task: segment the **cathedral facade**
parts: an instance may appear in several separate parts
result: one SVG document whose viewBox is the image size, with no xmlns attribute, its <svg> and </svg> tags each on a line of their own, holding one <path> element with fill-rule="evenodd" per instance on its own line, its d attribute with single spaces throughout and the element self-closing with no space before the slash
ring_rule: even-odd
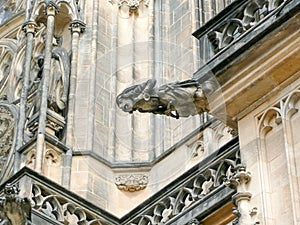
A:
<svg viewBox="0 0 300 225">
<path fill-rule="evenodd" d="M 0 224 L 71 225 L 225 225 L 233 224 L 248 225 L 300 224 L 300 127 L 300 88 L 300 2 L 295 0 L 59 0 L 8 0 L 0 3 Z"/>
</svg>

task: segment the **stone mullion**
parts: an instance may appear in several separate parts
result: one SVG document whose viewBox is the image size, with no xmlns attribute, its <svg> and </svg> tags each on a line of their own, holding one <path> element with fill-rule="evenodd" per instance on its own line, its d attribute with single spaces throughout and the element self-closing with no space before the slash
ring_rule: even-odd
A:
<svg viewBox="0 0 300 225">
<path fill-rule="evenodd" d="M 20 99 L 19 118 L 18 123 L 17 138 L 16 149 L 18 149 L 23 145 L 24 137 L 24 131 L 26 119 L 26 109 L 28 93 L 29 83 L 31 64 L 32 55 L 33 51 L 34 38 L 36 25 L 34 22 L 28 22 L 24 24 L 24 29 L 26 33 L 26 40 L 25 59 L 23 67 L 24 65 L 23 81 Z M 19 168 L 20 164 L 20 157 L 19 153 L 16 153 L 15 157 L 15 161 L 14 172 L 17 172 Z"/>
<path fill-rule="evenodd" d="M 51 64 L 51 58 L 53 45 L 54 27 L 55 18 L 55 14 L 57 10 L 57 6 L 51 2 L 46 6 L 47 22 L 47 26 L 46 39 L 45 48 L 44 65 L 42 79 L 41 98 L 40 102 L 39 119 L 37 139 L 36 156 L 36 162 L 35 167 L 36 171 L 41 172 L 42 170 L 42 164 L 44 152 L 45 144 L 46 117 L 47 111 L 48 105 L 47 107 L 48 90 L 50 78 Z"/>
</svg>

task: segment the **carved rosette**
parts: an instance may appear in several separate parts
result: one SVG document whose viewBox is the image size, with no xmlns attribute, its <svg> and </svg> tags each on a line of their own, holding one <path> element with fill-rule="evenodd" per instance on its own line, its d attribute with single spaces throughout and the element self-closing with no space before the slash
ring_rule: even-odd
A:
<svg viewBox="0 0 300 225">
<path fill-rule="evenodd" d="M 10 154 L 10 151 L 12 147 L 13 141 L 14 127 L 15 123 L 14 118 L 11 112 L 7 107 L 3 106 L 0 105 L 0 178 L 2 177 L 2 173 L 7 161 Z"/>
<path fill-rule="evenodd" d="M 148 176 L 144 174 L 132 174 L 128 175 L 119 175 L 119 176 L 115 178 L 115 183 L 119 190 L 131 192 L 139 191 L 145 189 L 148 183 Z"/>
</svg>

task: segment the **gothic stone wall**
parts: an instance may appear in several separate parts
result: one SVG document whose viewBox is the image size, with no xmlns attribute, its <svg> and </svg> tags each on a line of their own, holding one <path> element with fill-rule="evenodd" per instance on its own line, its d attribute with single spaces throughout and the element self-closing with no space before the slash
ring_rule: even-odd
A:
<svg viewBox="0 0 300 225">
<path fill-rule="evenodd" d="M 299 120 L 300 116 L 299 111 L 299 90 L 300 81 L 299 79 L 276 96 L 253 111 L 239 121 L 240 138 L 241 148 L 241 156 L 246 164 L 253 177 L 248 189 L 252 194 L 251 206 L 259 208 L 259 220 L 264 224 L 280 224 L 283 220 L 287 224 L 295 224 L 299 223 L 299 185 L 300 167 L 299 162 L 300 158 L 299 151 Z"/>
</svg>

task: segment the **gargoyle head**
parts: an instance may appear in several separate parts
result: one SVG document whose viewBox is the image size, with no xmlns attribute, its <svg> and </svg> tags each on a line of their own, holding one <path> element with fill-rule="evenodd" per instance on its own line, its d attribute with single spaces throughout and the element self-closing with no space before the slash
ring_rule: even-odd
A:
<svg viewBox="0 0 300 225">
<path fill-rule="evenodd" d="M 130 87 L 125 89 L 122 93 L 117 96 L 116 101 L 117 104 L 119 108 L 121 108 L 124 112 L 128 112 L 131 113 L 140 108 L 136 106 L 141 100 L 145 101 L 149 101 L 154 92 L 154 90 L 153 89 L 156 83 L 156 80 L 152 79 L 149 80 L 139 85 L 134 85 Z"/>
</svg>

